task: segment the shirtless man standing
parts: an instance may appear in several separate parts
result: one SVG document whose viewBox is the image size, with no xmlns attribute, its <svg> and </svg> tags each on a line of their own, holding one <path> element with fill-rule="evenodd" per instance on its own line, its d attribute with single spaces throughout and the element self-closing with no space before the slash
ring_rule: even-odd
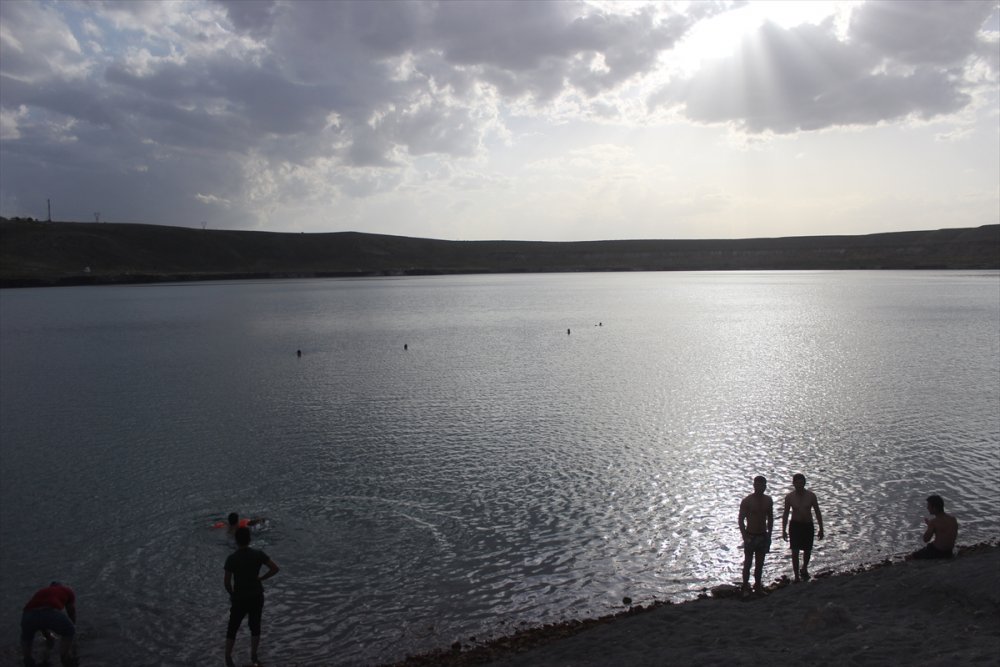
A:
<svg viewBox="0 0 1000 667">
<path fill-rule="evenodd" d="M 927 498 L 927 509 L 934 517 L 923 519 L 927 527 L 923 535 L 923 541 L 928 544 L 923 548 L 912 554 L 913 559 L 952 558 L 958 530 L 958 522 L 953 516 L 944 512 L 944 501 L 940 495 L 932 495 Z"/>
<path fill-rule="evenodd" d="M 751 562 L 754 561 L 754 591 L 763 592 L 761 581 L 765 556 L 769 550 L 774 519 L 772 498 L 764 494 L 766 487 L 766 478 L 758 475 L 754 480 L 754 492 L 743 499 L 740 505 L 738 521 L 743 540 L 744 554 L 742 581 L 744 595 L 749 592 L 749 575 Z"/>
<path fill-rule="evenodd" d="M 791 543 L 794 582 L 810 579 L 808 568 L 814 541 L 815 529 L 812 519 L 812 512 L 815 511 L 819 540 L 824 538 L 823 521 L 816 495 L 812 492 L 805 489 L 806 479 L 803 474 L 795 474 L 792 479 L 794 491 L 786 495 L 782 519 L 782 539 Z M 802 564 L 800 577 L 799 556 L 802 551 Z M 789 514 L 792 520 L 789 525 Z"/>
</svg>

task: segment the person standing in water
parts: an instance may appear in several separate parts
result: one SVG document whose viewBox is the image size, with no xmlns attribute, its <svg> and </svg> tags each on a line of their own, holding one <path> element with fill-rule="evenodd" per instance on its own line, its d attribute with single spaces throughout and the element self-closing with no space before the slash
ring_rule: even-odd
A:
<svg viewBox="0 0 1000 667">
<path fill-rule="evenodd" d="M 806 477 L 799 472 L 792 477 L 794 491 L 785 496 L 782 520 L 782 539 L 791 543 L 794 581 L 808 580 L 810 576 L 808 571 L 816 530 L 811 516 L 815 512 L 819 540 L 824 539 L 823 520 L 816 495 L 811 491 L 805 489 Z M 799 552 L 802 551 L 802 566 L 800 571 Z"/>
<path fill-rule="evenodd" d="M 230 596 L 231 606 L 225 646 L 225 661 L 227 667 L 234 667 L 232 655 L 236 636 L 244 617 L 248 617 L 248 624 L 251 634 L 251 662 L 258 665 L 258 653 L 261 630 L 261 621 L 264 602 L 264 594 L 262 582 L 278 573 L 279 568 L 267 554 L 260 550 L 250 548 L 251 531 L 246 527 L 239 527 L 235 532 L 237 548 L 225 561 L 224 587 Z M 259 573 L 262 566 L 269 568 L 262 577 Z"/>
<path fill-rule="evenodd" d="M 764 494 L 766 487 L 766 478 L 758 475 L 754 480 L 754 492 L 743 499 L 740 505 L 738 523 L 743 540 L 744 558 L 742 577 L 743 594 L 749 593 L 749 574 L 752 562 L 754 565 L 754 592 L 763 593 L 761 581 L 765 556 L 769 552 L 774 519 L 772 498 Z"/>
</svg>

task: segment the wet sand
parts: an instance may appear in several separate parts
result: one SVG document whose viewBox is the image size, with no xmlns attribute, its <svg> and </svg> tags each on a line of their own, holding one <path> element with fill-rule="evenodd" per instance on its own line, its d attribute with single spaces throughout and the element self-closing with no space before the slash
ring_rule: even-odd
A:
<svg viewBox="0 0 1000 667">
<path fill-rule="evenodd" d="M 726 589 L 716 590 L 712 596 L 679 604 L 666 604 L 601 619 L 547 626 L 479 645 L 459 645 L 431 654 L 411 657 L 400 665 L 464 665 L 487 664 L 504 666 L 711 665 L 806 664 L 833 665 L 994 665 L 1000 663 L 1000 547 L 996 543 L 965 548 L 951 561 L 889 561 L 848 573 L 816 577 L 802 584 L 774 583 L 767 594 L 746 599 Z"/>
</svg>

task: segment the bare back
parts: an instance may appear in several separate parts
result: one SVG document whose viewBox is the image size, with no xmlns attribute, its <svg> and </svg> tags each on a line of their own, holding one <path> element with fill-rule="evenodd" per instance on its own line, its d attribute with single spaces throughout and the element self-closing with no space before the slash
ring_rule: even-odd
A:
<svg viewBox="0 0 1000 667">
<path fill-rule="evenodd" d="M 932 518 L 928 524 L 928 528 L 932 533 L 934 538 L 932 543 L 935 548 L 942 551 L 949 552 L 953 550 L 957 539 L 958 527 L 958 523 L 954 516 L 942 512 Z"/>
</svg>

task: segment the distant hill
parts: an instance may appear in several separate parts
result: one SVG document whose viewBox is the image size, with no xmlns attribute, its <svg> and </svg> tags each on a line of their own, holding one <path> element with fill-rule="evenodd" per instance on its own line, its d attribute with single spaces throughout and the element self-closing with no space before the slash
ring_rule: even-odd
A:
<svg viewBox="0 0 1000 667">
<path fill-rule="evenodd" d="M 450 241 L 349 232 L 308 234 L 215 230 L 135 224 L 24 221 L 0 219 L 0 287 L 225 279 L 532 272 L 729 270 L 894 269 L 1000 269 L 1000 226 L 861 235 L 719 240 L 633 240 L 573 242 L 491 241 Z"/>
</svg>

